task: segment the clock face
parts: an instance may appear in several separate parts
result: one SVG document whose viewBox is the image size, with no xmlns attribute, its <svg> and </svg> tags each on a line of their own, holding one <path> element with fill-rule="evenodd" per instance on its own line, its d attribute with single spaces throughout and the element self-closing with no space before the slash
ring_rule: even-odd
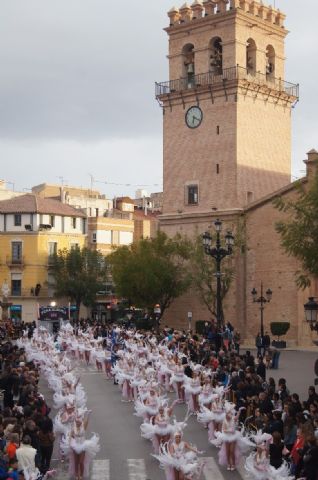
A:
<svg viewBox="0 0 318 480">
<path fill-rule="evenodd" d="M 187 111 L 185 117 L 186 123 L 189 128 L 195 128 L 199 127 L 203 119 L 203 113 L 201 109 L 197 106 L 191 106 Z"/>
</svg>

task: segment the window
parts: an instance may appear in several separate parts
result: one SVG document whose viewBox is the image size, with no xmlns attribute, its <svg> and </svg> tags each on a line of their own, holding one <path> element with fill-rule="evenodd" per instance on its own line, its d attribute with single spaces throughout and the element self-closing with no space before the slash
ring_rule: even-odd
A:
<svg viewBox="0 0 318 480">
<path fill-rule="evenodd" d="M 21 285 L 21 280 L 12 279 L 11 282 L 11 295 L 14 296 L 21 296 L 21 290 L 22 292 Z"/>
<path fill-rule="evenodd" d="M 197 205 L 198 203 L 198 185 L 190 185 L 188 186 L 187 187 L 187 201 L 188 205 Z"/>
<path fill-rule="evenodd" d="M 18 241 L 13 241 L 15 242 L 12 242 L 11 246 L 12 262 L 15 263 L 21 263 L 22 259 L 22 242 Z"/>
<path fill-rule="evenodd" d="M 122 245 L 128 245 L 132 243 L 133 243 L 133 233 L 131 232 L 126 232 L 120 231 L 119 234 L 119 244 Z"/>
<path fill-rule="evenodd" d="M 219 174 L 220 169 L 219 168 L 219 164 L 216 164 L 216 173 Z"/>
<path fill-rule="evenodd" d="M 76 229 L 77 227 L 77 219 L 78 218 L 74 217 L 72 219 L 72 225 L 73 229 Z"/>
<path fill-rule="evenodd" d="M 97 242 L 97 235 L 98 234 L 94 233 L 92 235 L 92 242 L 95 243 Z"/>
<path fill-rule="evenodd" d="M 218 136 L 220 133 L 220 126 L 218 125 L 216 128 L 216 132 Z"/>
<path fill-rule="evenodd" d="M 254 196 L 254 195 L 252 191 L 248 191 L 247 194 L 247 203 L 249 203 L 253 202 Z"/>
<path fill-rule="evenodd" d="M 52 228 L 55 226 L 55 217 L 56 216 L 52 215 L 50 217 L 50 224 Z"/>
<path fill-rule="evenodd" d="M 49 260 L 51 259 L 52 261 L 52 257 L 57 254 L 57 242 L 48 242 L 48 250 Z"/>
<path fill-rule="evenodd" d="M 14 214 L 14 226 L 21 226 L 22 222 L 22 218 L 21 214 Z"/>
</svg>

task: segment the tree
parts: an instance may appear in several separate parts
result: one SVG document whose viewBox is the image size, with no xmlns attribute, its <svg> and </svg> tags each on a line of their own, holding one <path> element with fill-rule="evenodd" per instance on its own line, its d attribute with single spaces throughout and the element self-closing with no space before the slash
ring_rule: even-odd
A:
<svg viewBox="0 0 318 480">
<path fill-rule="evenodd" d="M 191 243 L 189 263 L 190 267 L 192 284 L 200 299 L 214 318 L 216 319 L 216 262 L 214 258 L 206 254 L 202 245 L 202 236 L 198 235 Z M 221 270 L 222 274 L 221 281 L 221 295 L 222 303 L 228 292 L 235 274 L 234 264 L 235 252 L 236 248 L 242 246 L 244 241 L 243 236 L 243 227 L 239 222 L 236 227 L 235 240 L 235 246 L 232 254 L 224 259 L 223 258 Z M 223 317 L 223 310 L 222 312 L 222 319 Z"/>
<path fill-rule="evenodd" d="M 86 306 L 93 306 L 96 300 L 97 292 L 105 290 L 105 284 L 107 277 L 107 267 L 105 258 L 100 252 L 91 250 L 85 247 L 81 249 L 78 247 L 60 250 L 53 256 L 51 272 L 54 280 L 55 297 L 67 297 L 76 304 L 77 318 L 79 315 L 80 307 L 82 303 Z"/>
<path fill-rule="evenodd" d="M 307 192 L 300 181 L 297 186 L 297 199 L 293 201 L 278 196 L 274 201 L 274 205 L 278 210 L 287 214 L 287 219 L 277 222 L 275 226 L 276 230 L 281 236 L 281 243 L 287 254 L 300 260 L 302 267 L 302 271 L 296 271 L 296 284 L 303 289 L 309 286 L 311 282 L 310 275 L 317 278 L 318 276 L 318 192 L 318 175 L 316 174 L 312 184 Z"/>
<path fill-rule="evenodd" d="M 131 303 L 139 307 L 153 309 L 155 304 L 160 304 L 161 316 L 174 299 L 178 297 L 186 291 L 191 283 L 186 263 L 189 255 L 188 243 L 179 236 L 171 239 L 164 232 L 158 232 L 156 237 L 151 239 L 143 239 L 129 246 L 122 246 L 115 250 L 108 258 L 112 268 L 112 274 L 117 293 Z"/>
</svg>

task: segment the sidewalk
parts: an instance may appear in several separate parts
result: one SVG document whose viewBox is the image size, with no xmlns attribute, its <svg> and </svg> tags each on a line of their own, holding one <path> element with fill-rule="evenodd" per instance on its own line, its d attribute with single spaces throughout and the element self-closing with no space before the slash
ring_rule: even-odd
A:
<svg viewBox="0 0 318 480">
<path fill-rule="evenodd" d="M 316 376 L 314 370 L 315 363 L 318 358 L 318 349 L 316 346 L 313 350 L 295 349 L 284 349 L 280 350 L 279 368 L 277 370 L 273 369 L 266 369 L 266 378 L 273 377 L 277 383 L 280 378 L 285 378 L 287 381 L 287 385 L 291 393 L 298 393 L 301 400 L 307 400 L 308 396 L 308 387 L 315 384 L 315 380 Z M 240 352 L 244 353 L 246 347 L 252 354 L 255 358 L 257 348 L 245 346 L 241 348 Z"/>
</svg>

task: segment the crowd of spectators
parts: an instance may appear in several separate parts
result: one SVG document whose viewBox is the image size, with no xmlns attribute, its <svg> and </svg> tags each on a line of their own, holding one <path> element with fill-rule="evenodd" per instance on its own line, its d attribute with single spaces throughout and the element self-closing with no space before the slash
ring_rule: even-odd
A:
<svg viewBox="0 0 318 480">
<path fill-rule="evenodd" d="M 1 397 L 0 408 L 0 480 L 5 479 L 23 480 L 27 477 L 26 472 L 38 467 L 40 472 L 39 479 L 49 470 L 54 443 L 53 423 L 49 415 L 50 410 L 43 396 L 39 391 L 39 371 L 33 363 L 28 363 L 23 349 L 19 348 L 10 341 L 3 341 L 0 345 L 0 368 L 1 374 L 0 381 Z M 29 331 L 32 337 L 32 330 Z"/>
</svg>

